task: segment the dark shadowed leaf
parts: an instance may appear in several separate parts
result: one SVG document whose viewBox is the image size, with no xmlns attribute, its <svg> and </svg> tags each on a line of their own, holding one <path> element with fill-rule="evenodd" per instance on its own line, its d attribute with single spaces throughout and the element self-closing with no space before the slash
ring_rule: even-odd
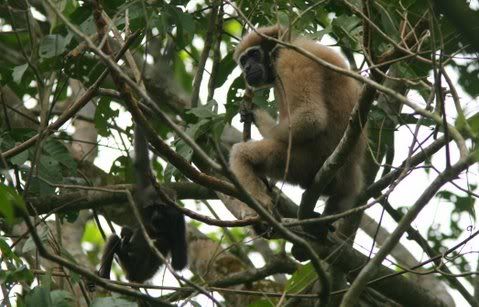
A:
<svg viewBox="0 0 479 307">
<path fill-rule="evenodd" d="M 44 37 L 40 43 L 39 49 L 39 53 L 40 57 L 45 58 L 51 58 L 63 54 L 66 50 L 67 45 L 68 45 L 73 37 L 72 33 L 65 37 L 57 34 L 53 35 L 48 35 Z"/>
<path fill-rule="evenodd" d="M 50 292 L 51 302 L 52 300 L 52 305 L 56 307 L 68 307 L 73 306 L 75 302 L 74 298 L 71 293 L 66 291 L 60 290 L 54 290 Z"/>
<path fill-rule="evenodd" d="M 26 307 L 40 307 L 38 306 L 47 307 L 55 307 L 53 306 L 49 291 L 45 288 L 40 286 L 37 286 L 31 291 L 26 295 L 25 299 Z"/>
<path fill-rule="evenodd" d="M 27 63 L 22 65 L 14 67 L 12 75 L 14 82 L 17 82 L 15 83 L 20 84 L 21 81 L 24 74 L 28 67 L 28 65 Z"/>
<path fill-rule="evenodd" d="M 101 298 L 96 298 L 89 307 L 134 307 L 138 306 L 137 303 L 132 302 L 125 299 L 112 297 L 105 297 Z"/>
</svg>

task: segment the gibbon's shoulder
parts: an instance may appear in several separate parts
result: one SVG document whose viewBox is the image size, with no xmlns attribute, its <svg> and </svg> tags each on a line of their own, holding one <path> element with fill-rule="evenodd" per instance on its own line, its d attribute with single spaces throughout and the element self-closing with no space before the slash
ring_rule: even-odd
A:
<svg viewBox="0 0 479 307">
<path fill-rule="evenodd" d="M 300 48 L 308 51 L 317 57 L 326 61 L 334 65 L 342 68 L 347 69 L 348 67 L 345 60 L 342 55 L 337 52 L 333 49 L 327 46 L 323 45 L 316 41 L 301 36 L 296 38 L 295 38 L 292 44 Z M 315 65 L 314 61 L 301 54 L 295 50 L 285 47 L 280 50 L 277 65 L 304 65 L 306 66 Z"/>
</svg>

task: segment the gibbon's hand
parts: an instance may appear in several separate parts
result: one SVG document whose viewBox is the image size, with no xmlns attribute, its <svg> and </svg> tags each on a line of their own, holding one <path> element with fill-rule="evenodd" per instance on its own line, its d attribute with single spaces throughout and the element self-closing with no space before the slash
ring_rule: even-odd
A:
<svg viewBox="0 0 479 307">
<path fill-rule="evenodd" d="M 240 122 L 244 123 L 245 122 L 254 122 L 254 113 L 252 109 L 250 110 L 251 109 L 242 108 L 240 111 Z"/>
</svg>

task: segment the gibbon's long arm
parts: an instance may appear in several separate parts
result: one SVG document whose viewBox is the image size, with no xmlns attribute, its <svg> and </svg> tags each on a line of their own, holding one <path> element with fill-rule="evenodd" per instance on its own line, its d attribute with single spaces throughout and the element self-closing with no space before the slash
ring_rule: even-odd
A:
<svg viewBox="0 0 479 307">
<path fill-rule="evenodd" d="M 119 251 L 121 244 L 121 240 L 116 234 L 112 234 L 108 239 L 103 250 L 103 254 L 100 263 L 100 268 L 98 274 L 100 277 L 109 279 L 113 260 L 115 255 Z"/>
<path fill-rule="evenodd" d="M 166 237 L 170 239 L 170 250 L 172 262 L 172 267 L 176 270 L 180 270 L 184 268 L 187 264 L 187 252 L 186 231 L 186 227 L 184 217 L 181 213 L 175 212 L 169 215 L 169 220 L 170 226 L 165 230 L 169 233 Z M 167 208 L 170 210 L 175 210 L 177 209 L 171 208 Z"/>
<path fill-rule="evenodd" d="M 154 180 L 150 164 L 148 146 L 148 142 L 144 134 L 141 129 L 137 124 L 134 129 L 134 146 L 135 158 L 134 162 L 135 174 L 136 185 L 138 190 L 145 189 L 154 184 Z"/>
<path fill-rule="evenodd" d="M 263 110 L 254 111 L 255 117 L 255 121 L 261 134 L 265 138 L 274 139 L 283 142 L 288 142 L 290 130 L 291 130 L 292 140 L 293 143 L 300 143 L 315 139 L 325 129 L 326 125 L 325 121 L 320 121 L 321 113 L 311 108 L 307 109 L 305 108 L 302 110 L 298 109 L 291 114 L 291 118 L 280 119 L 279 123 L 277 125 L 269 114 Z M 270 125 L 273 121 L 274 125 Z"/>
<path fill-rule="evenodd" d="M 254 122 L 258 129 L 260 133 L 264 138 L 269 137 L 271 137 L 270 132 L 277 124 L 276 120 L 265 110 L 257 108 L 253 110 L 254 120 Z"/>
</svg>

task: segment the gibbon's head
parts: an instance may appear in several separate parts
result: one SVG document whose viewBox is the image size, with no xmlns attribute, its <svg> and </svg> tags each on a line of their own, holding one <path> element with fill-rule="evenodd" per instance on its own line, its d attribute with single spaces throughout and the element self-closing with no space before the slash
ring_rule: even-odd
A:
<svg viewBox="0 0 479 307">
<path fill-rule="evenodd" d="M 237 46 L 234 54 L 234 58 L 242 70 L 248 85 L 254 88 L 273 86 L 275 78 L 274 66 L 274 62 L 277 50 L 276 43 L 260 36 L 258 33 L 277 38 L 282 34 L 283 30 L 278 24 L 274 26 L 260 28 L 245 35 Z"/>
</svg>

